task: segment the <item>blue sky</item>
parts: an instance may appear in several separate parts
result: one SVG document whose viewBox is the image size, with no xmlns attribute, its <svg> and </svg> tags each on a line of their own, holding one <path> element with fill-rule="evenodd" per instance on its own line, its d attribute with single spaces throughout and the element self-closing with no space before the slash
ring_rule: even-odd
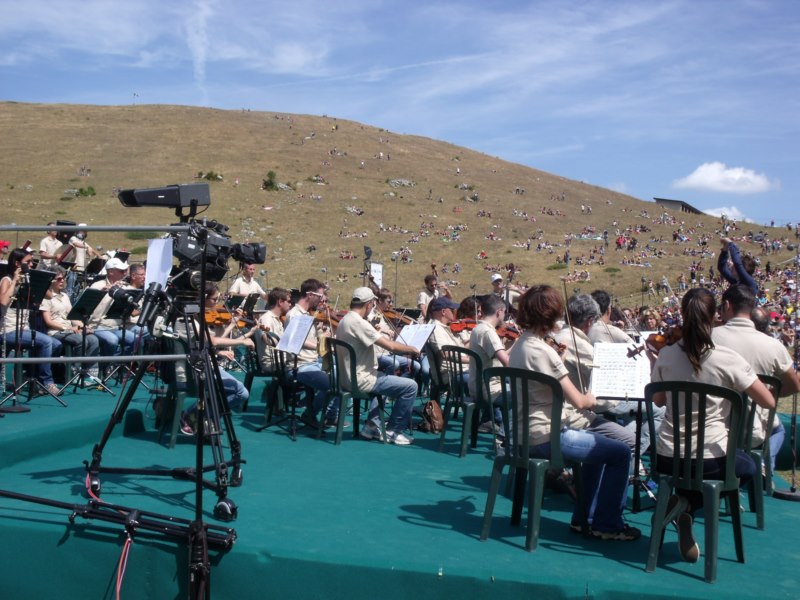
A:
<svg viewBox="0 0 800 600">
<path fill-rule="evenodd" d="M 177 104 L 337 116 L 392 130 L 444 140 L 563 176 L 617 190 L 647 201 L 657 197 L 682 199 L 706 211 L 779 224 L 800 221 L 796 197 L 800 175 L 800 1 L 748 1 L 602 2 L 466 1 L 294 0 L 287 2 L 248 0 L 80 0 L 0 0 L 0 99 L 28 102 L 104 104 Z"/>
</svg>

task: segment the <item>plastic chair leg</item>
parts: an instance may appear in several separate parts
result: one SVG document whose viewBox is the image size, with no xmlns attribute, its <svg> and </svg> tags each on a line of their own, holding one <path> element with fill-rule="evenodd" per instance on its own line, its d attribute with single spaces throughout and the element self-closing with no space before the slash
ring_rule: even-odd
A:
<svg viewBox="0 0 800 600">
<path fill-rule="evenodd" d="M 743 539 L 742 518 L 742 514 L 740 508 L 740 503 L 738 491 L 730 493 L 732 510 L 731 516 L 733 528 L 735 548 L 738 562 L 744 563 L 745 559 Z"/>
<path fill-rule="evenodd" d="M 704 503 L 705 529 L 705 582 L 712 583 L 716 580 L 717 568 L 719 524 L 720 508 L 720 494 L 712 487 L 707 485 L 703 491 Z M 734 508 L 738 513 L 738 499 L 734 502 L 732 498 L 729 498 L 729 502 L 732 518 L 736 518 L 733 514 Z"/>
<path fill-rule="evenodd" d="M 528 474 L 528 469 L 521 467 L 514 468 L 513 481 L 514 479 L 513 488 L 512 510 L 511 519 L 511 525 L 514 526 L 521 524 L 521 517 L 525 500 L 526 487 L 525 485 Z M 511 472 L 508 476 L 511 477 Z"/>
<path fill-rule="evenodd" d="M 496 459 L 493 464 L 492 474 L 485 508 L 480 537 L 480 541 L 485 541 L 488 537 L 490 532 L 494 507 L 502 476 L 505 464 L 502 459 Z"/>
<path fill-rule="evenodd" d="M 537 549 L 540 530 L 540 522 L 543 493 L 545 474 L 549 466 L 549 461 L 542 461 L 532 464 L 528 488 L 528 497 L 529 501 L 528 518 L 525 547 L 527 551 L 531 552 Z"/>
<path fill-rule="evenodd" d="M 661 479 L 658 485 L 658 491 L 656 505 L 652 520 L 651 535 L 648 554 L 648 558 L 645 570 L 647 572 L 653 572 L 656 568 L 666 525 L 666 515 L 668 502 L 672 492 L 672 488 L 665 480 Z"/>
<path fill-rule="evenodd" d="M 340 400 L 338 416 L 336 430 L 335 445 L 340 445 L 342 441 L 347 410 L 348 400 L 352 399 L 352 395 L 342 392 L 340 395 Z"/>
<path fill-rule="evenodd" d="M 472 428 L 473 421 L 476 420 L 475 409 L 476 405 L 472 403 L 464 406 L 463 410 L 464 416 L 462 426 L 461 440 L 460 457 L 466 456 L 467 452 L 467 448 Z"/>
</svg>

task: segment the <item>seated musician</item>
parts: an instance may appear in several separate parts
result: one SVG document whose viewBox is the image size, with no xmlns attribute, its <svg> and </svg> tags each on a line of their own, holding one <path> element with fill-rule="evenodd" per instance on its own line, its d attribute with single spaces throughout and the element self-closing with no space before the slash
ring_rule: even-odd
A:
<svg viewBox="0 0 800 600">
<path fill-rule="evenodd" d="M 481 318 L 471 333 L 469 341 L 469 349 L 476 353 L 481 359 L 481 363 L 484 369 L 492 367 L 508 366 L 508 353 L 504 342 L 497 333 L 497 328 L 504 323 L 506 312 L 506 303 L 499 297 L 492 294 L 481 297 L 480 308 Z M 471 398 L 476 398 L 479 385 L 484 385 L 482 379 L 483 375 L 478 370 L 475 361 L 470 360 L 469 371 L 468 390 Z M 500 426 L 503 422 L 501 413 L 498 408 L 494 413 L 488 412 L 481 417 L 482 422 L 479 427 L 479 431 L 494 431 L 493 422 Z M 495 378 L 490 382 L 488 389 L 484 388 L 487 401 L 492 404 L 501 396 L 501 386 L 500 381 Z"/>
<path fill-rule="evenodd" d="M 393 302 L 393 294 L 389 289 L 383 288 L 376 293 L 375 307 L 368 315 L 368 320 L 387 340 L 394 341 L 399 333 L 398 327 L 389 322 L 384 313 L 392 308 Z M 382 346 L 378 346 L 376 350 L 379 370 L 389 375 L 397 375 L 414 378 L 420 370 L 420 363 L 404 355 L 394 354 Z"/>
<path fill-rule="evenodd" d="M 66 318 L 72 309 L 72 303 L 65 291 L 66 283 L 66 270 L 59 266 L 50 268 L 57 274 L 51 283 L 49 296 L 42 301 L 40 308 L 48 335 L 71 347 L 73 356 L 81 356 L 83 345 L 82 322 L 78 320 L 70 320 Z M 99 339 L 92 333 L 87 332 L 85 337 L 86 349 L 86 356 L 99 356 Z M 97 376 L 97 365 L 88 366 L 90 375 Z"/>
<path fill-rule="evenodd" d="M 561 432 L 560 438 L 562 453 L 567 460 L 575 460 L 583 462 L 583 481 L 587 506 L 576 508 L 570 528 L 580 532 L 580 514 L 588 514 L 591 525 L 591 534 L 598 539 L 629 541 L 638 539 L 642 533 L 637 529 L 629 526 L 623 521 L 622 510 L 626 503 L 631 454 L 629 446 L 593 432 L 565 427 Z M 553 332 L 564 313 L 563 301 L 558 291 L 548 285 L 537 285 L 527 290 L 519 300 L 518 324 L 524 331 L 509 351 L 509 366 L 539 372 L 556 378 L 561 385 L 566 402 L 576 409 L 590 409 L 597 403 L 592 393 L 581 393 L 570 380 L 568 371 L 555 349 L 545 341 L 545 337 Z M 531 416 L 528 428 L 531 456 L 546 458 L 550 455 L 549 439 L 551 422 L 552 400 L 550 388 L 532 382 L 530 392 Z"/>
<path fill-rule="evenodd" d="M 219 371 L 224 391 L 230 408 L 234 410 L 240 408 L 249 397 L 249 393 L 246 387 L 237 379 L 220 366 Z M 243 346 L 250 349 L 255 348 L 252 339 L 241 337 L 237 338 L 221 337 L 209 331 L 211 344 L 216 353 L 217 357 L 233 360 L 232 347 Z M 197 408 L 196 403 L 183 412 L 181 423 L 181 432 L 187 435 L 194 435 Z M 220 299 L 219 287 L 210 281 L 205 288 L 204 296 L 205 310 L 211 309 L 217 305 Z M 176 329 L 180 336 L 181 329 Z M 203 318 L 203 315 L 198 315 L 198 318 Z M 197 331 L 201 330 L 197 325 Z"/>
<path fill-rule="evenodd" d="M 319 353 L 319 337 L 330 336 L 330 331 L 324 323 L 315 323 L 304 342 L 301 351 L 297 356 L 297 362 L 296 381 L 302 385 L 310 387 L 316 391 L 313 401 L 300 416 L 300 420 L 307 425 L 315 429 L 322 428 L 317 416 L 323 409 L 327 410 L 325 420 L 326 424 L 335 424 L 338 416 L 338 403 L 329 401 L 329 392 L 330 384 L 328 374 L 323 370 Z M 300 296 L 295 304 L 286 315 L 285 327 L 289 326 L 292 318 L 302 315 L 314 315 L 319 307 L 326 301 L 325 284 L 319 280 L 311 278 L 302 282 L 300 288 Z"/>
<path fill-rule="evenodd" d="M 757 374 L 770 375 L 781 380 L 781 396 L 788 396 L 800 391 L 800 381 L 793 367 L 792 359 L 786 348 L 779 340 L 757 331 L 751 319 L 751 313 L 756 307 L 756 299 L 749 287 L 743 284 L 737 284 L 729 287 L 723 294 L 719 312 L 725 325 L 713 328 L 712 339 L 715 345 L 723 346 L 733 349 L 747 361 Z M 782 447 L 785 436 L 785 429 L 776 414 L 769 442 L 771 465 L 774 470 L 776 457 Z M 768 416 L 768 411 L 758 407 L 758 415 L 754 422 L 753 447 L 760 447 L 764 442 Z"/>
<path fill-rule="evenodd" d="M 469 348 L 470 339 L 472 331 L 477 324 L 478 320 L 482 318 L 480 303 L 476 296 L 471 295 L 464 298 L 459 304 L 456 314 L 455 325 L 451 326 L 451 330 L 453 330 L 462 345 Z"/>
<path fill-rule="evenodd" d="M 283 288 L 274 288 L 268 293 L 267 309 L 260 317 L 253 336 L 260 367 L 263 372 L 271 372 L 274 366 L 272 362 L 272 352 L 269 351 L 269 346 L 275 345 L 270 341 L 269 332 L 280 338 L 283 334 L 284 326 L 282 319 L 289 311 L 291 307 L 291 292 Z"/>
<path fill-rule="evenodd" d="M 739 392 L 746 392 L 758 405 L 768 409 L 776 405 L 773 397 L 744 358 L 731 349 L 714 343 L 712 335 L 716 312 L 716 304 L 713 293 L 705 288 L 692 288 L 682 298 L 681 309 L 683 320 L 681 341 L 664 347 L 659 353 L 652 370 L 651 381 L 682 381 L 699 382 L 726 387 Z M 727 401 L 710 396 L 707 400 L 704 439 L 704 478 L 709 479 L 724 479 L 725 453 L 728 437 L 728 419 L 730 408 Z M 700 550 L 693 536 L 692 527 L 693 513 L 703 505 L 702 493 L 676 488 L 676 495 L 669 500 L 668 513 L 678 506 L 681 510 L 676 519 L 679 539 L 679 550 L 683 559 L 689 562 L 697 562 Z M 666 412 L 657 440 L 657 471 L 671 474 L 673 465 L 674 433 L 674 419 L 679 418 L 684 422 L 690 415 L 674 415 L 664 392 L 654 395 L 653 402 L 659 406 L 666 406 Z M 737 450 L 735 465 L 736 476 L 745 481 L 752 478 L 756 468 L 753 460 L 742 450 Z M 698 417 L 694 414 L 690 416 L 694 420 Z"/>
<path fill-rule="evenodd" d="M 440 297 L 431 302 L 427 310 L 428 320 L 436 325 L 426 345 L 426 351 L 434 352 L 437 356 L 442 357 L 441 348 L 446 345 L 465 346 L 452 331 L 449 326 L 455 319 L 456 310 L 460 307 L 452 299 L 445 297 Z M 445 382 L 449 381 L 450 368 L 445 360 L 441 360 L 443 377 L 447 378 Z M 468 373 L 464 373 L 464 385 L 468 385 Z M 462 355 L 462 359 L 466 364 L 470 360 Z"/>
<path fill-rule="evenodd" d="M 590 294 L 598 304 L 600 311 L 600 318 L 595 321 L 590 330 L 588 335 L 592 344 L 600 342 L 623 343 L 634 344 L 633 339 L 620 329 L 611 323 L 612 308 L 610 295 L 605 290 L 596 290 Z"/>
<path fill-rule="evenodd" d="M 359 287 L 354 291 L 350 305 L 350 311 L 341 319 L 336 332 L 336 338 L 353 346 L 356 358 L 356 373 L 358 389 L 377 396 L 394 398 L 391 413 L 386 425 L 386 438 L 388 442 L 398 445 L 411 445 L 411 440 L 402 432 L 411 425 L 411 413 L 417 394 L 417 383 L 411 379 L 385 374 L 379 371 L 376 353 L 376 346 L 394 353 L 406 353 L 417 357 L 419 353 L 415 348 L 386 338 L 367 321 L 367 316 L 374 307 L 377 298 L 371 289 L 366 287 Z M 367 421 L 359 434 L 366 439 L 381 439 L 380 416 L 383 407 L 373 398 Z M 350 370 L 348 369 L 339 374 L 345 378 L 345 389 L 352 390 L 356 387 L 355 382 L 349 381 Z"/>
<path fill-rule="evenodd" d="M 635 345 L 634 340 L 622 330 L 611 322 L 612 309 L 610 296 L 605 290 L 594 290 L 591 295 L 598 305 L 600 313 L 600 317 L 594 320 L 587 334 L 591 344 L 602 342 L 611 343 L 623 343 L 630 344 L 632 349 Z M 600 410 L 612 413 L 619 419 L 624 421 L 633 428 L 635 424 L 631 425 L 638 410 L 638 402 L 621 400 L 610 403 L 603 402 Z M 649 440 L 649 433 L 645 433 L 645 427 L 642 431 L 642 451 L 646 450 Z M 654 415 L 657 425 L 663 416 L 663 411 L 654 407 Z"/>
<path fill-rule="evenodd" d="M 31 355 L 44 359 L 61 353 L 61 342 L 44 333 L 32 331 L 29 324 L 29 309 L 17 308 L 10 306 L 14 300 L 23 301 L 16 297 L 22 283 L 30 269 L 33 256 L 29 251 L 16 247 L 8 256 L 8 274 L 0 280 L 0 307 L 5 313 L 2 323 L 2 332 L 5 342 L 10 350 L 18 346 L 31 350 Z M 47 392 L 56 396 L 61 392 L 54 382 L 50 363 L 36 364 L 37 379 Z"/>
<path fill-rule="evenodd" d="M 132 354 L 143 332 L 142 328 L 132 322 L 124 322 L 120 319 L 113 319 L 106 316 L 114 301 L 112 295 L 106 295 L 99 303 L 90 317 L 89 324 L 90 330 L 99 338 L 101 354 L 105 356 L 117 356 L 121 354 L 128 355 Z M 126 286 L 124 279 L 129 267 L 127 263 L 115 257 L 108 260 L 105 266 L 106 272 L 106 278 L 92 284 L 90 288 L 108 292 L 114 288 L 122 288 Z"/>
<path fill-rule="evenodd" d="M 589 389 L 592 374 L 594 349 L 588 337 L 588 332 L 593 324 L 600 316 L 600 309 L 595 300 L 588 293 L 569 297 L 567 309 L 570 320 L 561 329 L 553 333 L 553 339 L 565 349 L 561 358 L 569 373 L 569 378 L 578 390 Z M 562 426 L 568 426 L 574 429 L 585 429 L 624 443 L 631 449 L 635 448 L 636 432 L 636 422 L 632 421 L 626 428 L 614 421 L 610 421 L 595 413 L 608 410 L 616 405 L 617 401 L 596 399 L 596 403 L 593 409 L 578 410 L 569 405 L 562 418 Z M 645 450 L 649 445 L 649 439 L 644 439 L 647 427 L 642 427 L 642 444 Z"/>
</svg>

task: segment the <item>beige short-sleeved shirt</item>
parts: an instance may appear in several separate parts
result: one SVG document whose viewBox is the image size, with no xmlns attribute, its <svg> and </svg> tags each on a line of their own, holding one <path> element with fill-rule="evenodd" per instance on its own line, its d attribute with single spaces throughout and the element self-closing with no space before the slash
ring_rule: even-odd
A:
<svg viewBox="0 0 800 600">
<path fill-rule="evenodd" d="M 792 359 L 787 350 L 781 342 L 757 330 L 750 319 L 737 317 L 729 320 L 724 326 L 713 328 L 712 339 L 715 344 L 733 349 L 747 361 L 757 374 L 769 375 L 780 378 L 786 372 L 792 368 Z M 754 422 L 753 443 L 755 447 L 763 443 L 766 424 L 769 411 L 759 406 L 758 411 L 759 418 Z"/>
<path fill-rule="evenodd" d="M 341 320 L 336 330 L 336 339 L 343 341 L 354 347 L 356 359 L 356 376 L 358 388 L 363 391 L 368 391 L 372 389 L 377 381 L 377 358 L 375 342 L 382 336 L 372 325 L 359 314 L 350 310 Z M 347 369 L 342 373 L 345 389 L 352 391 L 354 386 L 350 380 L 350 364 L 346 361 Z"/>
<path fill-rule="evenodd" d="M 476 353 L 480 358 L 484 369 L 504 366 L 496 356 L 497 352 L 506 349 L 494 327 L 481 319 L 472 331 L 469 344 L 469 349 Z M 474 360 L 470 359 L 469 371 L 470 375 L 468 385 L 469 393 L 472 398 L 476 398 L 477 385 L 482 383 L 482 373 L 478 371 Z M 489 398 L 493 401 L 501 392 L 501 383 L 494 377 L 489 384 Z"/>
<path fill-rule="evenodd" d="M 518 368 L 536 371 L 553 377 L 560 380 L 569 375 L 567 369 L 554 349 L 547 344 L 542 338 L 526 330 L 511 348 L 509 355 L 509 367 Z M 538 445 L 549 441 L 552 411 L 552 393 L 550 388 L 536 383 L 531 383 L 529 393 L 531 405 L 528 431 L 531 445 Z"/>
<path fill-rule="evenodd" d="M 317 349 L 312 350 L 304 347 L 297 356 L 297 364 L 300 366 L 317 362 L 319 355 Z M 301 315 L 307 315 L 311 314 L 297 304 L 287 313 L 284 326 L 288 327 L 290 322 L 293 317 Z M 318 349 L 318 338 L 316 325 L 312 325 L 305 342 L 312 342 Z"/>
<path fill-rule="evenodd" d="M 231 295 L 246 296 L 250 294 L 257 293 L 261 296 L 264 296 L 265 292 L 262 288 L 256 281 L 252 279 L 248 282 L 241 277 L 237 277 L 227 292 Z"/>
<path fill-rule="evenodd" d="M 272 353 L 265 339 L 268 332 L 258 331 L 254 337 L 255 339 L 257 353 L 262 370 L 269 372 L 273 369 Z M 269 328 L 269 332 L 281 337 L 284 331 L 284 326 L 279 317 L 274 314 L 270 309 L 259 317 L 258 323 Z"/>
<path fill-rule="evenodd" d="M 441 347 L 448 345 L 452 345 L 462 347 L 464 346 L 456 335 L 452 332 L 450 328 L 439 321 L 434 321 L 435 326 L 433 332 L 429 338 L 428 342 L 432 349 L 441 355 Z M 442 372 L 449 373 L 448 363 L 442 360 Z"/>
<path fill-rule="evenodd" d="M 73 307 L 68 295 L 64 292 L 55 294 L 50 298 L 45 298 L 40 305 L 41 312 L 49 312 L 52 320 L 56 321 L 61 327 L 57 329 L 48 329 L 47 334 L 51 335 L 71 329 L 72 325 L 71 321 L 66 318 Z"/>
<path fill-rule="evenodd" d="M 597 320 L 590 329 L 588 336 L 592 344 L 600 342 L 623 343 L 634 343 L 633 339 L 616 326 L 606 323 L 601 320 Z"/>
<path fill-rule="evenodd" d="M 708 351 L 701 361 L 701 372 L 695 373 L 680 343 L 676 343 L 661 350 L 652 371 L 651 382 L 676 381 L 700 382 L 725 387 L 740 392 L 751 386 L 757 377 L 750 365 L 736 352 L 723 346 L 717 346 Z M 716 458 L 725 456 L 728 434 L 729 402 L 718 397 L 709 396 L 706 418 L 704 458 Z M 672 456 L 674 445 L 674 429 L 673 424 L 676 417 L 672 411 L 671 403 L 667 402 L 665 416 L 659 432 L 657 445 L 658 455 Z M 697 414 L 692 414 L 692 430 L 697 431 Z M 682 432 L 685 426 L 685 415 L 678 415 Z"/>
</svg>

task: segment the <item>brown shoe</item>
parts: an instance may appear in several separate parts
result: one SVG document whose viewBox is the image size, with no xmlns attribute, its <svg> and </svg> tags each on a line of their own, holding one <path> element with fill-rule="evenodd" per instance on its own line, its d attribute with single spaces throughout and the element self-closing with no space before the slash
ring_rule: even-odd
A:
<svg viewBox="0 0 800 600">
<path fill-rule="evenodd" d="M 54 396 L 59 396 L 61 393 L 61 389 L 54 383 L 50 383 L 52 384 L 47 384 L 45 387 L 48 393 L 53 395 Z"/>
<path fill-rule="evenodd" d="M 692 529 L 693 521 L 692 516 L 688 513 L 684 512 L 679 514 L 676 520 L 678 535 L 678 542 L 680 554 L 684 561 L 694 563 L 698 561 L 700 553 L 699 547 L 694 538 Z"/>
</svg>

